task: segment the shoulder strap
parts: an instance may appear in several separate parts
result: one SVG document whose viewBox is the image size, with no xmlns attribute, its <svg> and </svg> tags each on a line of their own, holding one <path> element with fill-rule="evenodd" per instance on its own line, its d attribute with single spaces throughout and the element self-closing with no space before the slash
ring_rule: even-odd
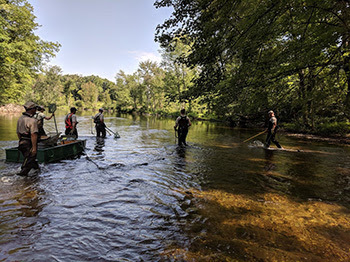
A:
<svg viewBox="0 0 350 262">
<path fill-rule="evenodd" d="M 73 113 L 70 113 L 65 120 L 66 126 L 66 128 L 72 128 L 71 118 L 72 118 Z"/>
<path fill-rule="evenodd" d="M 100 120 L 101 113 L 98 113 L 94 118 L 95 123 L 96 121 L 100 121 L 101 119 Z"/>
</svg>

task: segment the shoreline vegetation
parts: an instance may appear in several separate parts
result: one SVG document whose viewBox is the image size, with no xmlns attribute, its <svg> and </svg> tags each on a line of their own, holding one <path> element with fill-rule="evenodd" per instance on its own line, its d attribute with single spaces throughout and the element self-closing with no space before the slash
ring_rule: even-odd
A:
<svg viewBox="0 0 350 262">
<path fill-rule="evenodd" d="M 326 142 L 332 144 L 341 144 L 350 145 L 350 135 L 347 134 L 343 135 L 335 134 L 337 135 L 327 135 L 327 136 L 315 133 L 311 133 L 299 131 L 291 130 L 286 127 L 281 126 L 280 133 L 286 136 L 300 139 L 305 140 L 320 142 Z M 6 114 L 19 114 L 23 112 L 23 106 L 16 104 L 8 104 L 0 106 L 0 116 Z M 194 120 L 202 121 L 225 122 L 228 126 L 232 126 L 232 122 L 227 122 L 229 121 L 222 120 L 215 118 L 211 118 L 193 117 Z M 175 114 L 162 115 L 160 116 L 167 117 L 172 117 L 178 113 L 173 113 Z M 131 113 L 127 111 L 129 110 L 125 110 L 121 113 Z M 145 113 L 133 111 L 134 113 L 143 114 Z M 154 114 L 150 113 L 149 115 L 159 116 L 158 114 Z M 252 127 L 245 127 L 248 129 L 254 128 Z M 92 109 L 83 109 L 86 110 L 94 110 Z M 115 109 L 111 111 L 119 111 Z"/>
<path fill-rule="evenodd" d="M 54 101 L 58 110 L 68 110 L 73 106 L 80 109 L 94 109 L 102 107 L 117 113 L 148 115 L 160 117 L 175 117 L 183 107 L 192 119 L 221 122 L 233 127 L 260 129 L 266 128 L 268 121 L 267 112 L 272 109 L 277 117 L 281 132 L 296 133 L 306 136 L 319 136 L 339 139 L 348 137 L 350 133 L 350 85 L 349 4 L 345 1 L 295 1 L 287 5 L 272 4 L 268 1 L 253 1 L 238 3 L 232 7 L 227 1 L 217 0 L 208 6 L 194 4 L 190 1 L 175 1 L 159 0 L 154 3 L 156 8 L 176 5 L 176 10 L 166 22 L 157 26 L 154 39 L 160 44 L 161 62 L 149 60 L 141 61 L 135 73 L 129 74 L 119 69 L 113 81 L 94 75 L 64 74 L 59 66 L 46 63 L 60 51 L 60 43 L 42 41 L 34 32 L 40 25 L 36 23 L 33 8 L 26 0 L 5 2 L 1 33 L 4 64 L 0 67 L 0 105 L 7 105 L 0 110 L 6 113 L 23 111 L 17 105 L 25 101 L 33 101 L 46 107 Z M 243 19 L 231 19 L 238 16 Z"/>
</svg>

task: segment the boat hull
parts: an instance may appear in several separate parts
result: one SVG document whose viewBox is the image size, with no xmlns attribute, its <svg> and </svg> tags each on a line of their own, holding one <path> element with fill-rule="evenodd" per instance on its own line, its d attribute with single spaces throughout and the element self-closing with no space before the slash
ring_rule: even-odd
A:
<svg viewBox="0 0 350 262">
<path fill-rule="evenodd" d="M 46 163 L 55 162 L 60 160 L 67 159 L 78 156 L 85 150 L 86 140 L 76 140 L 76 141 L 55 146 L 51 147 L 43 148 L 38 148 L 37 153 L 37 159 L 39 163 Z M 21 152 L 20 152 L 17 147 L 6 149 L 6 162 L 12 162 L 23 163 L 24 158 Z"/>
</svg>

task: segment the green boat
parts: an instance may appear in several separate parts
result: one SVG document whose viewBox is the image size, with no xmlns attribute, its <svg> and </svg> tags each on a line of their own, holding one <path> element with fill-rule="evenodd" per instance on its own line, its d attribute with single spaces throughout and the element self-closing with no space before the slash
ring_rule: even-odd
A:
<svg viewBox="0 0 350 262">
<path fill-rule="evenodd" d="M 74 141 L 66 141 L 54 146 L 40 148 L 38 146 L 37 153 L 37 159 L 39 163 L 48 163 L 55 162 L 60 160 L 69 159 L 75 157 L 79 155 L 85 150 L 86 140 L 76 140 Z M 24 158 L 21 152 L 20 152 L 17 147 L 6 149 L 6 162 L 12 162 L 23 163 Z"/>
</svg>

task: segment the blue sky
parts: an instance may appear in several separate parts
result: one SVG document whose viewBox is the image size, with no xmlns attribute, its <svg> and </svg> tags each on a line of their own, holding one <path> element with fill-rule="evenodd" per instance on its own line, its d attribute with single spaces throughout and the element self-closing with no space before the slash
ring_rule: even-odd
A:
<svg viewBox="0 0 350 262">
<path fill-rule="evenodd" d="M 37 24 L 42 25 L 35 33 L 43 40 L 47 41 L 58 42 L 62 45 L 55 58 L 51 59 L 50 65 L 56 65 L 62 68 L 64 74 L 96 75 L 114 81 L 117 73 L 121 70 L 129 74 L 137 70 L 139 62 L 149 60 L 160 62 L 159 44 L 154 42 L 155 27 L 170 16 L 171 10 L 167 8 L 157 9 L 153 6 L 154 0 L 27 0 L 33 6 Z"/>
</svg>

